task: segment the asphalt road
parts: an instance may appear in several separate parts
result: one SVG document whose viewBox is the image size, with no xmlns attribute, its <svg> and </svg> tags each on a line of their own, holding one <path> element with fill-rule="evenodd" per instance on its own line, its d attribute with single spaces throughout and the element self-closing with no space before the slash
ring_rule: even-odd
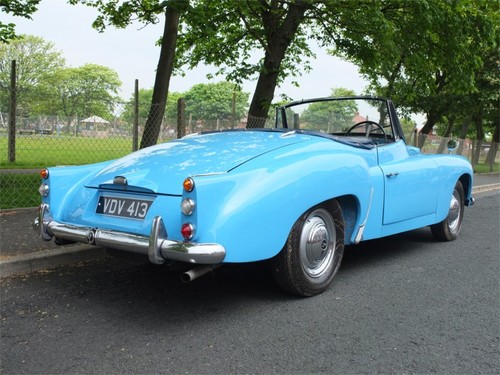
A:
<svg viewBox="0 0 500 375">
<path fill-rule="evenodd" d="M 456 242 L 436 243 L 427 228 L 349 248 L 333 287 L 321 295 L 307 299 L 298 299 L 282 293 L 275 284 L 264 264 L 225 267 L 190 284 L 181 284 L 176 273 L 166 273 L 163 268 L 108 258 L 0 280 L 1 300 L 0 374 L 114 374 L 163 373 L 186 374 L 215 373 L 258 373 L 409 374 L 500 374 L 500 290 L 499 211 L 500 195 L 497 191 L 477 195 L 476 205 L 467 211 L 461 236 Z"/>
</svg>

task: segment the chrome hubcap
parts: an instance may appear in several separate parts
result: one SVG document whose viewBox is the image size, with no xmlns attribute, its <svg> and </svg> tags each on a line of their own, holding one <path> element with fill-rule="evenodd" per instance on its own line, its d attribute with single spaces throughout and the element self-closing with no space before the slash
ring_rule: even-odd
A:
<svg viewBox="0 0 500 375">
<path fill-rule="evenodd" d="M 448 217 L 448 226 L 451 232 L 455 233 L 458 229 L 460 221 L 461 208 L 459 200 L 455 191 L 450 202 L 450 205 Z"/>
<path fill-rule="evenodd" d="M 329 270 L 331 264 L 335 253 L 335 245 L 336 241 L 335 226 L 329 213 L 323 209 L 318 209 L 311 213 L 306 220 L 303 226 L 300 238 L 300 257 L 303 269 L 311 277 L 320 277 Z"/>
</svg>

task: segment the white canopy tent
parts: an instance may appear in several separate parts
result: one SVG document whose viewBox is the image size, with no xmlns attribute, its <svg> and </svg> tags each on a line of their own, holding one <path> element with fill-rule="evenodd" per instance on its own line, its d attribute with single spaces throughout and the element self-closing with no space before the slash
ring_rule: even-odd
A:
<svg viewBox="0 0 500 375">
<path fill-rule="evenodd" d="M 97 125 L 100 124 L 109 124 L 110 122 L 98 116 L 91 116 L 81 121 L 81 123 L 89 124 L 93 125 L 93 130 L 97 130 Z"/>
</svg>

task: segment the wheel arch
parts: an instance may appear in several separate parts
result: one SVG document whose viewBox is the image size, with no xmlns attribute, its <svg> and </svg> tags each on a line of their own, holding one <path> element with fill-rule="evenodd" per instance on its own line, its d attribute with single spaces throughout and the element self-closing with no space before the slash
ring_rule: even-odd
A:
<svg viewBox="0 0 500 375">
<path fill-rule="evenodd" d="M 460 181 L 464 190 L 464 200 L 465 198 L 464 204 L 469 207 L 472 203 L 472 198 L 471 200 L 472 194 L 472 176 L 468 174 L 465 174 L 461 175 L 458 181 Z"/>
<path fill-rule="evenodd" d="M 330 199 L 329 201 L 333 200 L 337 200 L 341 208 L 344 221 L 344 243 L 349 244 L 355 229 L 355 228 L 359 221 L 360 207 L 358 198 L 354 195 L 345 195 Z"/>
</svg>

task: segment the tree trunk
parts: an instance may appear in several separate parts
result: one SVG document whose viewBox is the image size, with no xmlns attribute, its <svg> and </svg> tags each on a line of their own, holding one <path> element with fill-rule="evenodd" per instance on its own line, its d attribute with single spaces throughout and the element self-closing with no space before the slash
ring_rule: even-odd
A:
<svg viewBox="0 0 500 375">
<path fill-rule="evenodd" d="M 443 110 L 435 103 L 429 110 L 427 114 L 427 119 L 426 123 L 422 129 L 419 133 L 427 135 L 431 133 L 433 128 L 443 115 Z M 435 75 L 435 95 L 439 95 L 443 90 L 447 83 L 446 74 L 438 70 Z M 422 149 L 423 144 L 418 146 Z"/>
<path fill-rule="evenodd" d="M 484 132 L 482 124 L 482 115 L 477 115 L 474 120 L 476 127 L 476 147 L 474 155 L 472 159 L 472 164 L 473 166 L 478 164 L 479 162 L 480 154 L 482 147 L 482 143 L 484 139 Z"/>
<path fill-rule="evenodd" d="M 427 115 L 427 120 L 423 128 L 420 130 L 418 138 L 418 143 L 417 147 L 421 148 L 423 147 L 428 134 L 431 133 L 433 128 L 437 122 L 440 116 L 431 112 L 430 111 Z"/>
<path fill-rule="evenodd" d="M 165 110 L 168 93 L 170 79 L 173 71 L 178 31 L 180 12 L 168 4 L 165 14 L 165 25 L 162 40 L 159 60 L 157 68 L 151 104 L 140 145 L 140 149 L 153 145 L 157 143 Z"/>
<path fill-rule="evenodd" d="M 264 27 L 266 31 L 266 39 L 268 44 L 265 55 L 263 64 L 249 109 L 247 128 L 254 128 L 263 127 L 268 116 L 270 107 L 273 99 L 281 64 L 285 56 L 287 49 L 291 44 L 300 25 L 304 18 L 308 6 L 300 0 L 290 3 L 288 12 L 283 22 L 271 11 L 263 16 Z"/>
<path fill-rule="evenodd" d="M 263 68 L 259 76 L 252 100 L 250 105 L 248 117 L 247 128 L 257 128 L 264 127 L 266 119 L 268 118 L 269 109 L 273 99 L 279 72 L 279 66 L 283 57 L 280 58 L 278 62 L 271 57 L 269 52 L 266 51 Z"/>
<path fill-rule="evenodd" d="M 449 138 L 452 132 L 454 125 L 454 117 L 449 117 L 448 120 L 447 128 L 436 153 L 439 154 L 443 154 L 446 148 L 448 142 L 448 138 Z"/>
<path fill-rule="evenodd" d="M 490 144 L 490 148 L 486 159 L 486 163 L 490 166 L 490 172 L 494 171 L 493 170 L 493 167 L 498 149 L 500 141 L 500 126 L 498 122 L 497 121 L 496 125 L 492 140 Z"/>
<path fill-rule="evenodd" d="M 465 118 L 463 123 L 462 126 L 461 132 L 459 138 L 461 141 L 459 144 L 456 154 L 458 155 L 462 155 L 463 153 L 464 146 L 467 135 L 468 129 L 470 125 L 470 118 Z"/>
</svg>

